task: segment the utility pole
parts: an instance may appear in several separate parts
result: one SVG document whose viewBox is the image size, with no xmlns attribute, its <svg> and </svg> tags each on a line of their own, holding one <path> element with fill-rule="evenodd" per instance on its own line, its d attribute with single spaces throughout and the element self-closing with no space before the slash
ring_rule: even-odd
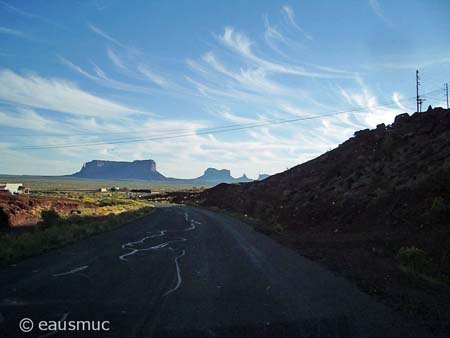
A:
<svg viewBox="0 0 450 338">
<path fill-rule="evenodd" d="M 416 112 L 419 112 L 420 101 L 419 90 L 419 85 L 420 81 L 419 74 L 419 70 L 416 70 L 416 107 Z"/>
<path fill-rule="evenodd" d="M 448 109 L 449 109 L 449 105 L 448 92 L 448 83 L 445 83 L 446 98 L 447 108 Z"/>
<path fill-rule="evenodd" d="M 422 99 L 419 94 L 419 89 L 420 81 L 419 70 L 416 70 L 416 96 L 417 112 L 421 112 L 422 110 L 422 104 L 425 100 L 426 99 Z"/>
</svg>

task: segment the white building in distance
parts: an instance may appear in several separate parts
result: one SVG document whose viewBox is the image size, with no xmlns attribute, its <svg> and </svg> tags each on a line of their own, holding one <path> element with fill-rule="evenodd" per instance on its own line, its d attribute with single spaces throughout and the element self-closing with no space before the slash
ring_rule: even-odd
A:
<svg viewBox="0 0 450 338">
<path fill-rule="evenodd" d="M 0 193 L 2 192 L 6 192 L 12 194 L 20 194 L 29 193 L 29 188 L 24 187 L 22 183 L 0 183 Z"/>
</svg>

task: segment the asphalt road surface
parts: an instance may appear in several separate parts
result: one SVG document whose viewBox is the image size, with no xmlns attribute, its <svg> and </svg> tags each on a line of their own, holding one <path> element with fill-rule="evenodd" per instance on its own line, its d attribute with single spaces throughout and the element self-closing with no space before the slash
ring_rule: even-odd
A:
<svg viewBox="0 0 450 338">
<path fill-rule="evenodd" d="M 228 216 L 197 208 L 181 206 L 159 207 L 153 214 L 113 231 L 96 236 L 0 270 L 0 337 L 229 337 L 425 337 L 420 331 L 345 280 L 273 241 L 240 221 Z M 18 322 L 24 318 L 32 319 L 34 327 L 30 333 L 21 333 Z M 67 323 L 64 331 L 50 331 L 52 321 L 57 324 Z M 83 321 L 106 322 L 103 327 L 108 331 L 98 331 L 98 324 L 78 324 Z M 45 321 L 48 330 L 39 330 L 40 321 Z"/>
</svg>

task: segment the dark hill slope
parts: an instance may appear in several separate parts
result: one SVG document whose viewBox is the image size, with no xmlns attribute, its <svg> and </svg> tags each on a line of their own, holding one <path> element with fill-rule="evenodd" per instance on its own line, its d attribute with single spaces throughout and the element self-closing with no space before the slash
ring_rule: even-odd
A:
<svg viewBox="0 0 450 338">
<path fill-rule="evenodd" d="M 450 200 L 450 111 L 438 108 L 424 113 L 416 113 L 411 116 L 404 114 L 397 116 L 394 123 L 389 126 L 380 125 L 374 130 L 363 130 L 355 133 L 353 137 L 334 149 L 313 160 L 261 181 L 237 185 L 222 184 L 205 192 L 202 197 L 204 204 L 240 212 L 274 223 L 285 225 L 297 230 L 317 227 L 356 231 L 367 231 L 369 226 L 374 231 L 378 226 L 403 225 L 425 227 L 440 221 L 436 219 L 437 209 L 446 209 Z"/>
<path fill-rule="evenodd" d="M 336 148 L 313 160 L 261 181 L 233 185 L 221 184 L 191 198 L 204 205 L 217 207 L 253 217 L 260 220 L 255 226 L 269 233 L 283 243 L 299 251 L 303 255 L 319 261 L 355 281 L 367 292 L 378 295 L 391 306 L 406 312 L 431 329 L 435 335 L 450 338 L 450 110 L 437 108 L 423 113 L 416 113 L 411 116 L 404 114 L 397 116 L 394 123 L 388 126 L 380 125 L 375 130 L 363 130 Z"/>
</svg>

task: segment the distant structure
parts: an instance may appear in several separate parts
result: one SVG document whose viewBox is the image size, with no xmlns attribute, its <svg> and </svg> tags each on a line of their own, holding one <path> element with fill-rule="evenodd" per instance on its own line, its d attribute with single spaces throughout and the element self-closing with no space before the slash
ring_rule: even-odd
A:
<svg viewBox="0 0 450 338">
<path fill-rule="evenodd" d="M 94 160 L 84 163 L 80 171 L 70 176 L 76 177 L 94 179 L 109 179 L 132 180 L 155 180 L 157 181 L 166 180 L 166 177 L 159 173 L 156 169 L 156 165 L 155 161 L 148 159 L 150 160 L 136 160 L 132 162 L 99 160 Z"/>
<path fill-rule="evenodd" d="M 2 183 L 4 184 L 0 184 L 0 193 L 7 193 L 15 195 L 24 194 L 28 194 L 30 193 L 30 189 L 28 187 L 24 187 L 22 183 Z"/>
<path fill-rule="evenodd" d="M 139 198 L 148 197 L 150 196 L 152 192 L 151 189 L 132 189 L 128 192 L 127 193 L 127 197 L 130 198 Z"/>
<path fill-rule="evenodd" d="M 231 183 L 250 182 L 254 180 L 248 178 L 245 174 L 238 178 L 234 178 L 231 174 L 230 170 L 226 169 L 221 169 L 221 170 L 214 168 L 207 168 L 202 176 L 196 178 L 195 180 L 199 182 L 225 183 Z"/>
<path fill-rule="evenodd" d="M 419 86 L 421 85 L 420 81 L 419 70 L 416 70 L 416 107 L 417 105 L 416 110 L 417 112 L 421 112 L 422 110 L 422 105 L 425 100 L 419 94 Z"/>
</svg>

